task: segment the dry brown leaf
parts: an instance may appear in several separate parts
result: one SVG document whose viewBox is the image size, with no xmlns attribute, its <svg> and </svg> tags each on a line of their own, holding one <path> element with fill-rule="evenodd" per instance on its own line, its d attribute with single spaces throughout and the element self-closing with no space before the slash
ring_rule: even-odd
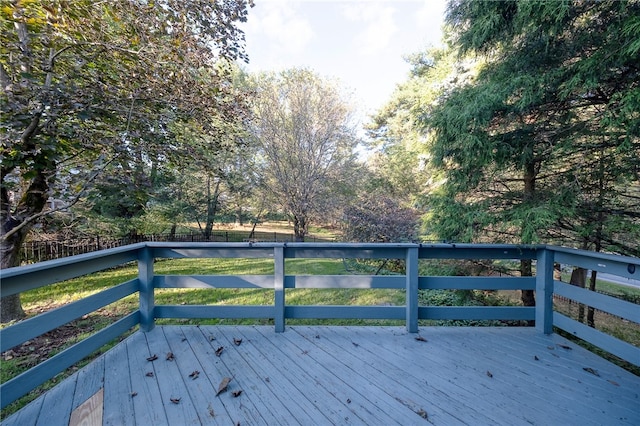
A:
<svg viewBox="0 0 640 426">
<path fill-rule="evenodd" d="M 151 372 L 147 372 L 145 375 L 148 377 L 154 377 L 154 373 L 150 371 Z"/>
<path fill-rule="evenodd" d="M 487 371 L 486 374 L 489 378 L 492 378 L 493 376 L 493 374 L 489 371 Z"/>
<path fill-rule="evenodd" d="M 599 377 L 601 375 L 595 369 L 588 367 L 583 367 L 583 370 L 592 374 Z"/>
<path fill-rule="evenodd" d="M 428 419 L 428 415 L 426 411 L 423 409 L 421 409 L 417 411 L 417 413 L 418 415 L 425 419 Z"/>
<path fill-rule="evenodd" d="M 607 381 L 613 385 L 616 386 L 620 386 L 619 383 L 616 382 L 612 380 L 608 379 Z"/>
<path fill-rule="evenodd" d="M 155 354 L 151 356 L 145 359 L 147 359 L 147 361 L 154 361 L 158 359 L 158 356 Z"/>
<path fill-rule="evenodd" d="M 415 337 L 415 340 L 423 342 L 427 342 L 427 339 L 421 336 L 417 336 L 419 337 Z"/>
<path fill-rule="evenodd" d="M 224 349 L 224 348 L 225 347 L 221 346 L 217 348 L 215 352 L 216 356 L 220 357 Z"/>
<path fill-rule="evenodd" d="M 534 356 L 534 360 L 538 361 L 539 359 L 539 357 L 535 355 Z"/>
<path fill-rule="evenodd" d="M 240 389 L 241 390 L 237 390 L 232 392 L 232 396 L 236 398 L 241 395 L 243 391 Z"/>
<path fill-rule="evenodd" d="M 242 339 L 233 338 L 233 341 L 236 346 L 238 346 L 242 343 Z"/>
<path fill-rule="evenodd" d="M 557 346 L 566 350 L 572 350 L 572 347 L 565 345 L 561 344 L 557 344 Z"/>
<path fill-rule="evenodd" d="M 190 375 L 189 373 L 189 377 L 193 379 L 194 380 L 199 377 L 200 372 L 197 370 L 193 371 Z"/>
<path fill-rule="evenodd" d="M 168 352 L 166 356 L 166 360 L 171 361 L 173 361 L 175 358 L 174 354 L 172 352 Z"/>
<path fill-rule="evenodd" d="M 211 405 L 210 403 L 207 408 L 208 408 L 208 412 L 211 417 L 215 417 L 215 412 L 212 406 Z"/>
<path fill-rule="evenodd" d="M 175 404 L 178 404 L 180 402 L 181 398 L 170 398 L 170 401 Z"/>
<path fill-rule="evenodd" d="M 216 395 L 217 396 L 221 393 L 226 391 L 228 387 L 229 383 L 232 379 L 229 377 L 224 377 L 219 385 Z"/>
<path fill-rule="evenodd" d="M 138 393 L 134 391 L 135 392 L 131 392 L 131 397 L 134 397 L 138 395 Z"/>
</svg>

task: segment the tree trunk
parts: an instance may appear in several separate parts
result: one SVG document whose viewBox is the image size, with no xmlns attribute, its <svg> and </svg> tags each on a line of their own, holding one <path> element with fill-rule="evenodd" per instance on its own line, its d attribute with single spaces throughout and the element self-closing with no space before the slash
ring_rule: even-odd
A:
<svg viewBox="0 0 640 426">
<path fill-rule="evenodd" d="M 0 243 L 1 269 L 17 266 L 19 266 L 19 257 L 21 245 L 24 239 L 23 232 L 19 231 Z M 26 315 L 21 305 L 20 294 L 15 294 L 0 298 L 0 322 L 4 323 L 22 318 Z"/>
<path fill-rule="evenodd" d="M 235 221 L 238 226 L 243 226 L 243 211 L 241 206 L 239 206 L 236 208 L 235 215 Z"/>
<path fill-rule="evenodd" d="M 33 179 L 24 194 L 19 201 L 14 214 L 10 209 L 10 203 L 8 191 L 3 187 L 0 193 L 0 269 L 20 266 L 20 253 L 21 247 L 33 225 L 29 218 L 42 212 L 46 205 L 49 186 L 45 175 L 41 170 Z M 19 294 L 15 294 L 0 298 L 0 322 L 6 322 L 20 319 L 26 316 L 22 308 Z"/>
<path fill-rule="evenodd" d="M 533 199 L 535 192 L 536 168 L 535 163 L 532 161 L 525 164 L 523 178 L 524 187 L 523 196 L 523 203 Z M 524 306 L 535 306 L 535 294 L 533 290 L 521 290 L 521 300 Z M 529 276 L 533 276 L 532 271 L 532 259 L 522 259 L 520 263 L 520 274 L 522 277 Z M 523 231 L 522 240 L 522 244 L 529 244 L 533 241 L 528 240 Z M 533 325 L 533 321 L 529 321 L 529 326 Z"/>
<path fill-rule="evenodd" d="M 574 268 L 572 272 L 570 280 L 570 284 L 581 288 L 585 288 L 586 282 L 586 278 L 587 270 L 583 268 Z M 584 320 L 584 311 L 585 305 L 580 302 L 578 313 L 578 321 L 582 323 Z"/>
<path fill-rule="evenodd" d="M 294 215 L 293 220 L 294 218 L 294 233 L 296 242 L 305 242 L 305 237 L 307 233 L 307 223 L 305 215 Z"/>
<path fill-rule="evenodd" d="M 589 306 L 587 310 L 587 325 L 590 327 L 595 328 L 595 311 L 593 307 Z M 592 269 L 590 280 L 589 290 L 591 291 L 595 291 L 596 289 L 596 283 L 597 271 L 593 270 Z"/>
<path fill-rule="evenodd" d="M 524 306 L 535 306 L 535 295 L 533 290 L 521 290 L 521 300 Z M 521 276 L 532 276 L 532 263 L 531 259 L 524 259 L 520 261 L 520 272 Z"/>
<path fill-rule="evenodd" d="M 211 178 L 209 175 L 207 178 L 207 207 L 205 227 L 204 232 L 204 236 L 206 240 L 210 240 L 212 235 L 215 217 L 217 212 L 219 195 L 220 195 L 220 180 L 216 180 L 213 192 L 211 186 Z"/>
</svg>

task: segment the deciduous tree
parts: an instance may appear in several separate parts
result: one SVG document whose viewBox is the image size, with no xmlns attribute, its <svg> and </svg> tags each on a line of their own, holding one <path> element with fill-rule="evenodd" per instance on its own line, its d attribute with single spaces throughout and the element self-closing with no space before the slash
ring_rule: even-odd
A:
<svg viewBox="0 0 640 426">
<path fill-rule="evenodd" d="M 251 131 L 259 146 L 265 184 L 273 198 L 293 220 L 295 237 L 299 241 L 304 241 L 311 220 L 324 215 L 320 208 L 327 205 L 326 201 L 332 197 L 332 190 L 350 177 L 348 171 L 354 158 L 354 152 L 357 142 L 351 122 L 351 109 L 341 95 L 340 87 L 306 69 L 290 69 L 277 74 L 273 73 L 258 76 L 256 82 L 255 120 Z"/>
<path fill-rule="evenodd" d="M 215 135 L 217 130 L 211 116 L 224 121 L 235 119 L 236 102 L 225 94 L 226 75 L 213 67 L 218 58 L 243 59 L 243 34 L 234 25 L 246 18 L 248 1 L 163 0 L 152 2 L 121 0 L 94 1 L 84 0 L 6 1 L 0 2 L 0 77 L 2 113 L 0 117 L 1 133 L 1 170 L 0 253 L 3 268 L 17 265 L 20 245 L 30 229 L 47 211 L 47 199 L 52 195 L 71 204 L 80 199 L 92 182 L 101 171 L 133 155 L 144 161 L 163 157 L 161 153 L 171 148 L 171 130 L 169 124 L 177 120 L 198 122 L 207 132 Z M 2 322 L 20 316 L 19 298 L 2 299 Z"/>
</svg>

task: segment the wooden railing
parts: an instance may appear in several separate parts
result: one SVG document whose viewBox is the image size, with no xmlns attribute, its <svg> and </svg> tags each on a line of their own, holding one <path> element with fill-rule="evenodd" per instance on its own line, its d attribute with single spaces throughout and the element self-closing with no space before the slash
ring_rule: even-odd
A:
<svg viewBox="0 0 640 426">
<path fill-rule="evenodd" d="M 0 353 L 130 295 L 139 293 L 139 308 L 105 328 L 1 385 L 0 394 L 2 408 L 137 325 L 144 331 L 152 330 L 157 318 L 251 318 L 272 319 L 277 332 L 284 332 L 287 319 L 313 318 L 366 319 L 404 319 L 408 332 L 418 332 L 418 321 L 427 319 L 444 320 L 534 320 L 538 331 L 549 334 L 556 326 L 636 365 L 640 364 L 640 348 L 589 327 L 553 311 L 553 297 L 555 293 L 640 324 L 640 310 L 638 305 L 552 280 L 554 262 L 610 273 L 624 278 L 637 279 L 640 274 L 640 259 L 546 246 L 441 244 L 257 243 L 169 243 L 147 242 L 0 271 L 0 292 L 4 296 L 18 293 L 132 262 L 138 263 L 138 277 L 98 293 L 0 330 Z M 289 305 L 285 304 L 285 291 L 294 288 L 340 288 L 405 289 L 406 299 L 404 306 L 311 306 Z M 453 277 L 419 276 L 420 259 L 481 259 L 536 260 L 536 277 Z M 155 303 L 155 288 L 261 288 L 274 290 L 273 304 L 261 306 L 197 305 L 159 305 Z M 159 275 L 154 272 L 155 260 L 163 258 L 268 258 L 274 261 L 274 273 L 270 275 Z M 320 259 L 325 258 L 398 259 L 404 262 L 405 275 L 286 275 L 285 260 L 295 258 Z M 536 290 L 537 307 L 509 306 L 418 306 L 420 289 L 516 290 Z"/>
</svg>

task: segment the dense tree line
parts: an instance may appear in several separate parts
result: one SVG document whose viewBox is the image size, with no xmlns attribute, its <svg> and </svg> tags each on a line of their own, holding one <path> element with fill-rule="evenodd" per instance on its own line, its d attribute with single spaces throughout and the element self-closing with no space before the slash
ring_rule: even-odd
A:
<svg viewBox="0 0 640 426">
<path fill-rule="evenodd" d="M 596 251 L 605 250 L 637 256 L 640 231 L 640 75 L 639 2 L 622 1 L 582 2 L 484 2 L 457 0 L 448 4 L 446 48 L 430 50 L 412 57 L 414 70 L 408 82 L 398 91 L 389 111 L 379 115 L 376 130 L 387 137 L 398 131 L 398 125 L 406 125 L 423 136 L 422 155 L 428 159 L 429 184 L 422 188 L 427 232 L 441 240 L 472 242 L 558 243 Z M 531 275 L 531 262 L 522 262 L 520 274 Z M 523 293 L 523 303 L 534 304 L 532 292 Z M 413 168 L 421 161 L 414 156 Z"/>
<path fill-rule="evenodd" d="M 305 68 L 255 75 L 243 72 L 243 36 L 236 23 L 246 20 L 251 1 L 179 1 L 137 2 L 128 0 L 15 2 L 0 1 L 1 164 L 2 184 L 0 247 L 3 268 L 16 265 L 19 246 L 34 228 L 70 233 L 90 232 L 118 236 L 175 231 L 181 223 L 194 223 L 206 239 L 222 215 L 255 222 L 270 212 L 288 218 L 300 242 L 314 223 L 339 226 L 346 240 L 379 242 L 425 240 L 467 242 L 556 243 L 637 256 L 640 233 L 640 38 L 640 3 L 629 1 L 503 2 L 451 1 L 448 8 L 445 47 L 426 49 L 407 58 L 413 70 L 386 105 L 369 121 L 367 138 L 359 137 L 353 122 L 353 108 L 340 85 Z M 20 316 L 19 299 L 2 300 L 2 321 Z M 532 264 L 522 261 L 519 273 L 530 276 Z M 533 292 L 524 292 L 523 303 L 534 304 Z M 366 160 L 356 156 L 366 149 Z"/>
</svg>

